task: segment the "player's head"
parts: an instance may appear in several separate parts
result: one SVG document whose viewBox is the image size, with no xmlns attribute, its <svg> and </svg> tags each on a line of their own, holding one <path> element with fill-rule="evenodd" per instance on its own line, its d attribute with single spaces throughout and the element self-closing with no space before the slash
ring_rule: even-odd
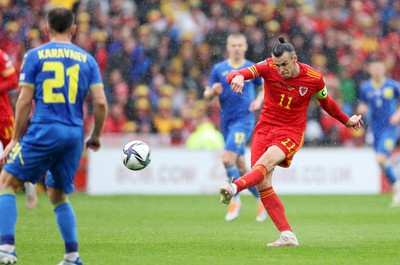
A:
<svg viewBox="0 0 400 265">
<path fill-rule="evenodd" d="M 384 77 L 385 79 L 385 73 L 386 69 L 385 65 L 383 61 L 371 61 L 368 66 L 368 72 L 373 80 L 381 81 Z"/>
<path fill-rule="evenodd" d="M 290 43 L 285 42 L 285 39 L 282 37 L 279 38 L 279 43 L 274 46 L 272 50 L 272 59 L 276 67 L 279 74 L 284 78 L 290 78 L 294 72 L 296 68 L 297 58 L 294 48 Z"/>
<path fill-rule="evenodd" d="M 74 15 L 72 11 L 68 9 L 64 8 L 54 8 L 50 10 L 49 10 L 46 17 L 48 30 L 50 34 L 62 34 L 66 33 L 69 34 L 69 33 L 73 34 L 75 30 L 74 19 Z"/>
<path fill-rule="evenodd" d="M 246 37 L 241 33 L 233 33 L 228 36 L 227 41 L 227 46 L 226 44 L 229 59 L 238 60 L 245 58 L 245 54 L 248 48 Z"/>
</svg>

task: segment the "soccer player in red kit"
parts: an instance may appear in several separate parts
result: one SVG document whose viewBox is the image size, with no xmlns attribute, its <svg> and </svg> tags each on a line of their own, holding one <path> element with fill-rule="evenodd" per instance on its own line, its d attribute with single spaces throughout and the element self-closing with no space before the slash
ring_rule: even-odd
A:
<svg viewBox="0 0 400 265">
<path fill-rule="evenodd" d="M 8 93 L 9 91 L 18 88 L 18 76 L 15 68 L 10 58 L 7 53 L 0 49 L 0 154 L 10 141 L 14 130 L 14 114 L 10 104 Z M 24 185 L 27 196 L 26 205 L 28 209 L 33 209 L 37 204 L 37 198 L 36 189 L 32 183 L 26 182 Z M 2 164 L 0 160 L 0 172 L 2 169 Z"/>
<path fill-rule="evenodd" d="M 11 139 L 13 132 L 14 115 L 9 101 L 8 92 L 13 89 L 16 89 L 18 85 L 18 77 L 16 71 L 10 58 L 7 53 L 0 49 L 0 141 L 4 149 Z M 3 150 L 0 148 L 0 152 Z M 1 164 L 0 169 L 1 171 Z"/>
<path fill-rule="evenodd" d="M 232 183 L 225 185 L 220 188 L 221 203 L 228 205 L 233 195 L 251 186 L 256 185 L 262 202 L 269 215 L 277 228 L 281 232 L 280 237 L 277 241 L 267 244 L 267 246 L 297 246 L 299 243 L 288 222 L 284 210 L 284 206 L 272 187 L 272 174 L 275 166 L 289 167 L 294 155 L 303 145 L 306 126 L 306 118 L 307 110 L 310 100 L 313 95 L 317 98 L 321 107 L 330 115 L 338 120 L 347 127 L 351 127 L 358 130 L 363 123 L 360 115 L 354 115 L 350 118 L 342 111 L 338 105 L 328 94 L 322 74 L 308 65 L 298 62 L 293 46 L 280 37 L 279 42 L 272 48 L 272 57 L 250 67 L 231 72 L 227 77 L 227 81 L 231 84 L 231 89 L 237 93 L 242 93 L 245 80 L 261 77 L 264 79 L 264 104 L 259 121 L 256 125 L 251 145 L 251 162 L 252 170 Z"/>
</svg>

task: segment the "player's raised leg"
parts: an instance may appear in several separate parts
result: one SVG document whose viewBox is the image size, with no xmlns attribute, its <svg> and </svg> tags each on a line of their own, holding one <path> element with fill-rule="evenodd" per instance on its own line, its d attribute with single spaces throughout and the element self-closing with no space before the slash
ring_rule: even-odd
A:
<svg viewBox="0 0 400 265">
<path fill-rule="evenodd" d="M 267 170 L 265 166 L 261 164 L 259 164 L 255 166 L 254 165 L 253 169 L 232 183 L 227 184 L 222 186 L 219 191 L 220 197 L 221 195 L 220 203 L 225 204 L 229 204 L 232 198 L 235 194 L 240 192 L 243 190 L 258 184 L 262 182 L 267 174 Z"/>
<path fill-rule="evenodd" d="M 257 189 L 256 186 L 253 186 L 249 188 L 248 189 L 254 197 L 256 200 L 258 204 L 257 211 L 256 221 L 261 222 L 265 221 L 267 218 L 267 213 L 259 197 L 259 194 Z M 237 163 L 241 176 L 245 175 L 248 172 L 247 167 L 247 165 L 244 156 L 242 155 L 243 156 L 239 156 L 237 160 Z"/>
</svg>

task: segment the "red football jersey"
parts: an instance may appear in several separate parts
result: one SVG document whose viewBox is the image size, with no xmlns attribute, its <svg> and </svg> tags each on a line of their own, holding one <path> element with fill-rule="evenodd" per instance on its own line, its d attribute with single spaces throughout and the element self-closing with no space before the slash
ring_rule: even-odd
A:
<svg viewBox="0 0 400 265">
<path fill-rule="evenodd" d="M 300 74 L 294 78 L 285 79 L 280 76 L 271 58 L 256 64 L 250 68 L 256 78 L 261 76 L 264 80 L 264 105 L 259 119 L 272 125 L 289 128 L 293 130 L 301 132 L 305 131 L 307 118 L 307 109 L 312 95 L 322 90 L 325 86 L 322 74 L 308 65 L 302 63 L 298 63 L 300 67 Z"/>
<path fill-rule="evenodd" d="M 16 71 L 9 56 L 5 52 L 0 49 L 0 83 L 5 84 L 3 83 L 8 82 L 11 84 L 3 86 L 1 86 L 1 87 L 5 88 L 0 90 L 0 120 L 3 119 L 9 119 L 10 116 L 13 116 L 13 112 L 10 105 L 9 101 L 8 92 L 9 90 L 17 88 L 17 80 L 13 81 L 9 81 L 9 77 L 12 75 L 16 75 Z"/>
</svg>

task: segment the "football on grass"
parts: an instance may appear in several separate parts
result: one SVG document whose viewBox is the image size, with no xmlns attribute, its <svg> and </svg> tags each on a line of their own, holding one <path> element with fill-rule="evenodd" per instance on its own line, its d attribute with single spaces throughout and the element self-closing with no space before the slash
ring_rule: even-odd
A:
<svg viewBox="0 0 400 265">
<path fill-rule="evenodd" d="M 150 150 L 149 146 L 145 143 L 141 141 L 136 140 L 130 142 L 126 144 L 124 148 L 121 156 L 123 164 L 129 169 L 132 170 L 140 170 L 145 168 L 150 162 L 151 161 L 150 156 Z"/>
</svg>

